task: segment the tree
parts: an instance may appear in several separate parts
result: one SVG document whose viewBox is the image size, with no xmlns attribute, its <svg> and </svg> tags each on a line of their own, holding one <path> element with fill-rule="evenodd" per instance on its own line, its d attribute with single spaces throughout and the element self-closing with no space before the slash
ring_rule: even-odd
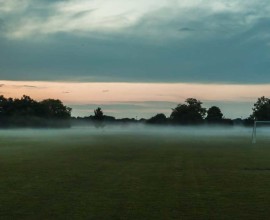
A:
<svg viewBox="0 0 270 220">
<path fill-rule="evenodd" d="M 196 99 L 192 98 L 188 98 L 187 100 L 186 98 L 185 104 L 179 104 L 172 112 L 170 118 L 171 119 L 173 123 L 184 124 L 198 124 L 202 123 L 206 113 L 206 109 L 202 107 L 202 102 Z"/>
<path fill-rule="evenodd" d="M 161 113 L 153 117 L 148 120 L 147 119 L 147 123 L 152 124 L 165 124 L 167 121 L 167 119 L 165 115 Z"/>
<path fill-rule="evenodd" d="M 72 109 L 63 105 L 63 103 L 59 100 L 51 99 L 47 99 L 40 102 L 41 105 L 39 110 L 39 114 L 43 117 L 50 118 L 63 119 L 67 119 L 71 117 L 71 111 Z"/>
<path fill-rule="evenodd" d="M 25 116 L 36 116 L 36 109 L 38 104 L 39 103 L 31 98 L 31 97 L 24 95 L 20 98 L 22 99 L 14 99 L 13 102 L 14 109 L 13 114 L 15 116 L 20 116 L 18 117 Z"/>
<path fill-rule="evenodd" d="M 30 96 L 23 95 L 20 99 L 16 98 L 15 99 L 9 98 L 5 98 L 4 96 L 0 96 L 0 127 L 21 126 L 37 126 L 39 127 L 44 126 L 48 127 L 49 126 L 65 127 L 69 126 L 69 121 L 64 119 L 69 119 L 71 116 L 71 108 L 64 105 L 60 100 L 48 99 L 44 100 L 40 102 L 33 100 Z M 61 121 L 58 120 L 56 124 L 56 119 L 61 119 Z"/>
<path fill-rule="evenodd" d="M 253 111 L 252 115 L 249 117 L 253 120 L 260 121 L 270 121 L 270 99 L 263 96 L 259 98 L 258 98 L 257 102 L 254 104 Z"/>
<path fill-rule="evenodd" d="M 2 94 L 0 97 L 0 117 L 2 117 L 6 115 L 7 113 L 7 101 L 8 101 Z"/>
<path fill-rule="evenodd" d="M 207 112 L 207 115 L 206 120 L 209 122 L 221 122 L 223 118 L 223 115 L 219 107 L 215 106 L 213 106 L 209 108 Z"/>
<path fill-rule="evenodd" d="M 98 108 L 94 110 L 94 119 L 99 120 L 103 120 L 104 116 L 103 112 L 99 106 Z"/>
</svg>

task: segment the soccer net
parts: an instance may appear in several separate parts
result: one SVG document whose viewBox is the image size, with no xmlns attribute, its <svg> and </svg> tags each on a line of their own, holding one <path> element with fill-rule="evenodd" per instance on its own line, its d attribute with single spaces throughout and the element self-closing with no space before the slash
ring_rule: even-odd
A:
<svg viewBox="0 0 270 220">
<path fill-rule="evenodd" d="M 257 143 L 257 133 L 258 127 L 268 127 L 269 130 L 270 126 L 270 121 L 255 121 L 254 123 L 252 135 L 252 143 L 255 144 Z"/>
</svg>

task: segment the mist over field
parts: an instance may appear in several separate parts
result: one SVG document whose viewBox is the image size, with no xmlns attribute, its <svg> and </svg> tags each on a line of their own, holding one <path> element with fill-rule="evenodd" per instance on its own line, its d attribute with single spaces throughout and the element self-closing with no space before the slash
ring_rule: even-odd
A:
<svg viewBox="0 0 270 220">
<path fill-rule="evenodd" d="M 205 137 L 210 139 L 217 137 L 242 137 L 251 138 L 252 134 L 252 127 L 232 126 L 186 126 L 157 126 L 138 124 L 130 124 L 116 125 L 108 124 L 97 128 L 93 125 L 85 126 L 74 126 L 70 128 L 62 129 L 24 129 L 0 129 L 0 137 L 10 137 L 39 138 L 43 138 L 46 142 L 46 138 L 51 139 L 53 138 L 58 139 L 64 142 L 66 138 L 73 137 L 88 136 L 90 141 L 92 137 L 96 137 L 105 138 L 109 136 L 113 136 L 121 138 L 127 135 L 147 138 L 148 137 L 158 137 L 179 139 L 192 138 L 196 138 Z M 270 136 L 270 128 L 264 127 L 257 127 L 257 134 L 263 137 Z M 80 142 L 79 137 L 76 141 Z"/>
<path fill-rule="evenodd" d="M 138 124 L 108 125 L 101 127 L 80 125 L 65 129 L 0 129 L 0 187 L 2 191 L 0 198 L 0 219 L 139 219 L 265 219 L 269 216 L 270 188 L 269 176 L 270 166 L 269 157 L 270 129 L 258 127 L 257 132 L 257 144 L 252 144 L 252 127 L 244 127 L 230 126 L 226 127 L 188 126 L 154 126 Z"/>
</svg>

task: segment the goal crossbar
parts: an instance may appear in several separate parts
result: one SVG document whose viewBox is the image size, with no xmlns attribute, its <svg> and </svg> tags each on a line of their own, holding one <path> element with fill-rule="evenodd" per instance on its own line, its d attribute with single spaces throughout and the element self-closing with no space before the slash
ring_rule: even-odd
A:
<svg viewBox="0 0 270 220">
<path fill-rule="evenodd" d="M 252 143 L 255 144 L 257 143 L 257 124 L 270 124 L 270 121 L 254 121 L 254 123 L 252 135 Z"/>
</svg>

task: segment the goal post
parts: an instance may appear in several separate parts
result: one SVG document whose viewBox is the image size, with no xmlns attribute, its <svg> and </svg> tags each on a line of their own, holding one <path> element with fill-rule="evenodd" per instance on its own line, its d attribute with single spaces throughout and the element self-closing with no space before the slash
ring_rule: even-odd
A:
<svg viewBox="0 0 270 220">
<path fill-rule="evenodd" d="M 270 127 L 270 121 L 254 121 L 253 129 L 252 136 L 252 143 L 255 144 L 257 143 L 257 126 L 260 124 L 269 124 Z"/>
</svg>

